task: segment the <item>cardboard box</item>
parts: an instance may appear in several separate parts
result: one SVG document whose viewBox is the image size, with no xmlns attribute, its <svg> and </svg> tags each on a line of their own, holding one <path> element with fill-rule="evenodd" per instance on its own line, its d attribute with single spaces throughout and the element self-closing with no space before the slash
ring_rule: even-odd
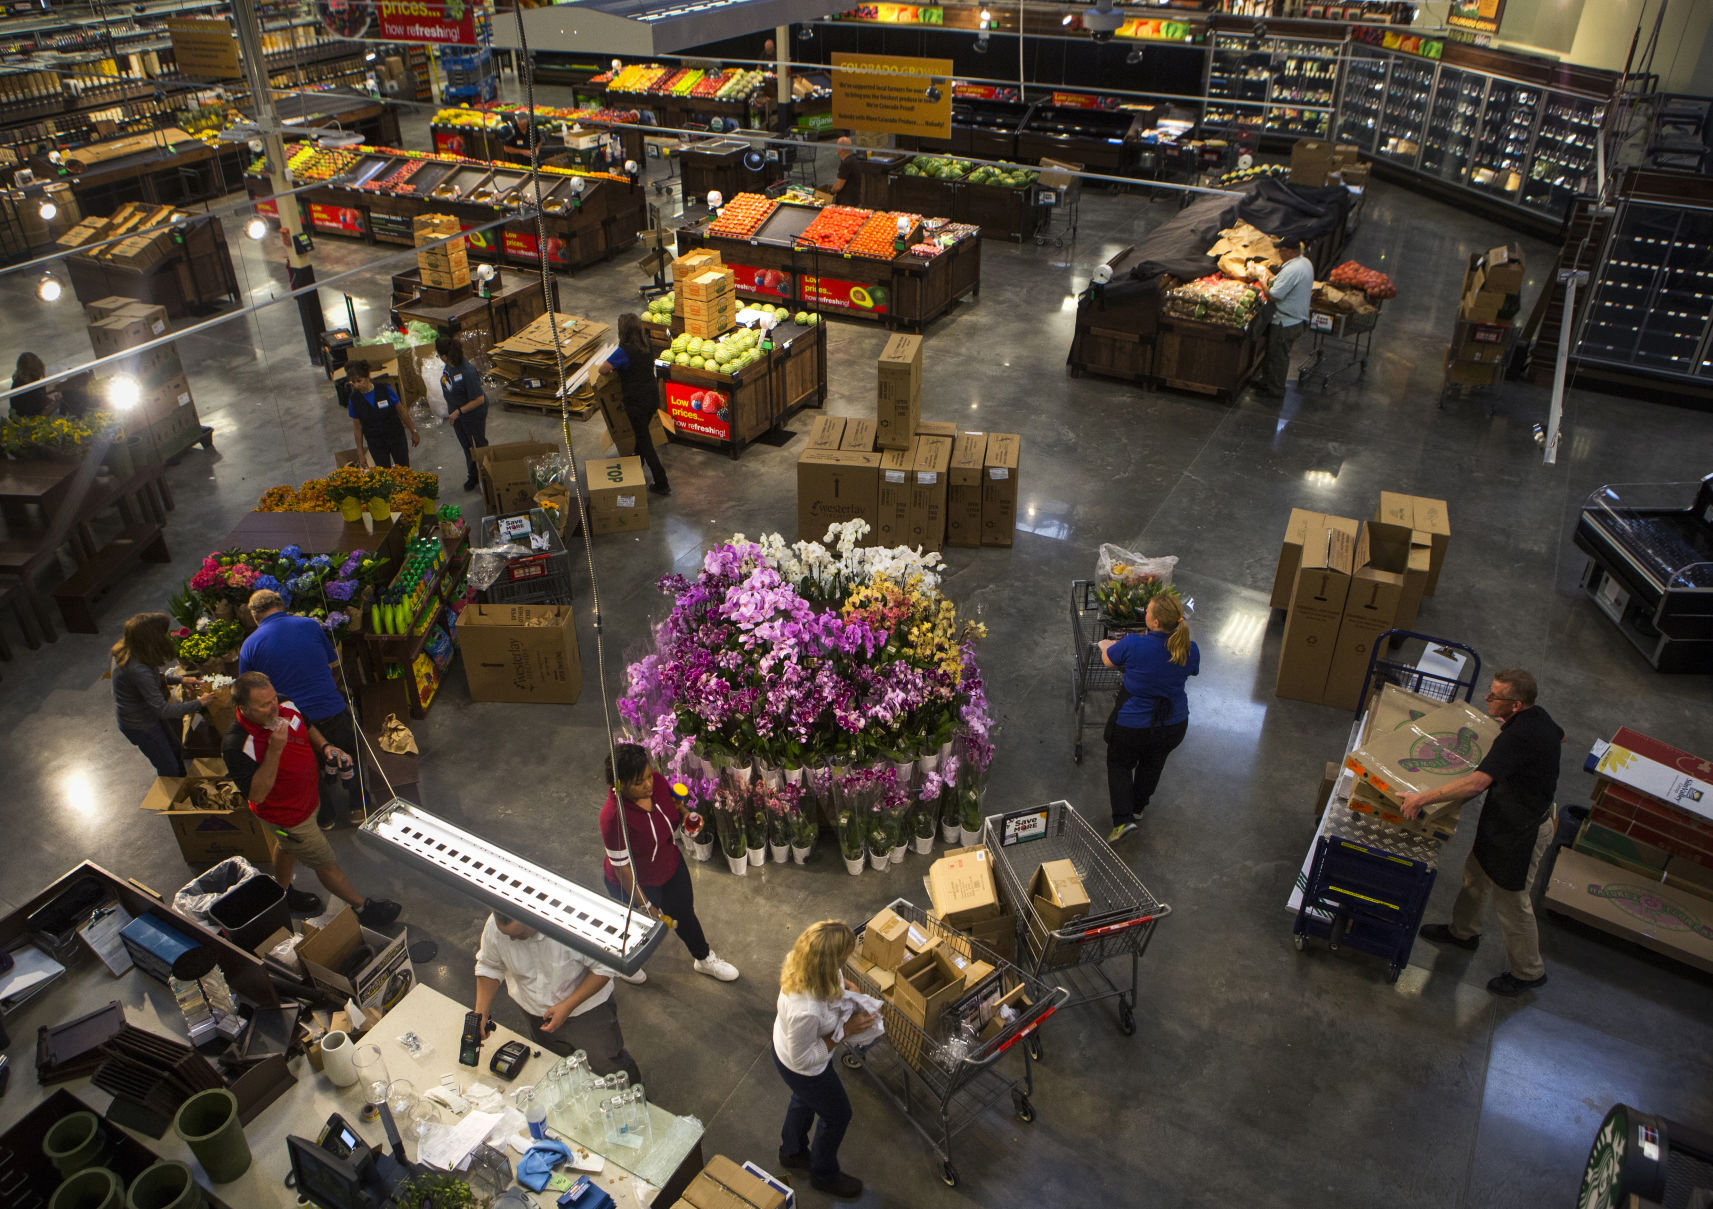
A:
<svg viewBox="0 0 1713 1209">
<path fill-rule="evenodd" d="M 472 604 L 458 618 L 458 639 L 472 701 L 574 704 L 580 695 L 582 676 L 573 612 L 569 606 Z"/>
<path fill-rule="evenodd" d="M 675 283 L 687 280 L 695 275 L 698 270 L 722 265 L 722 258 L 718 252 L 707 248 L 698 248 L 677 257 L 672 263 L 672 278 Z"/>
<path fill-rule="evenodd" d="M 1017 434 L 989 433 L 984 458 L 984 475 L 982 485 L 982 546 L 1008 547 L 1013 545 L 1019 488 L 1020 438 Z"/>
<path fill-rule="evenodd" d="M 870 961 L 859 951 L 853 954 L 846 964 L 849 970 L 873 983 L 881 996 L 889 997 L 891 989 L 895 982 L 895 972 L 881 968 Z"/>
<path fill-rule="evenodd" d="M 1009 960 L 1014 959 L 1017 924 L 1017 916 L 1002 903 L 996 913 L 988 918 L 975 921 L 958 928 L 958 932 L 1002 958 Z M 935 911 L 930 909 L 928 913 L 942 922 L 947 922 Z"/>
<path fill-rule="evenodd" d="M 710 323 L 725 321 L 728 328 L 735 322 L 736 313 L 740 308 L 734 289 L 727 289 L 703 298 L 685 298 L 680 300 L 675 310 L 675 314 L 682 317 L 686 322 L 699 321 Z"/>
<path fill-rule="evenodd" d="M 366 1012 L 391 1010 L 415 982 L 409 961 L 407 931 L 402 929 L 395 938 L 361 926 L 350 906 L 344 906 L 324 928 L 305 921 L 302 926 L 303 939 L 298 946 L 298 956 L 313 983 L 352 1000 Z M 348 977 L 345 968 L 360 945 L 367 945 L 374 954 L 371 959 Z"/>
<path fill-rule="evenodd" d="M 1326 185 L 1328 176 L 1332 172 L 1336 153 L 1334 144 L 1317 140 L 1300 140 L 1292 146 L 1289 180 L 1292 184 L 1319 187 Z"/>
<path fill-rule="evenodd" d="M 964 991 L 964 975 L 936 941 L 926 951 L 908 958 L 898 967 L 892 993 L 892 1003 L 899 1011 L 932 1036 L 944 1012 Z"/>
<path fill-rule="evenodd" d="M 1661 879 L 1672 856 L 1664 849 L 1630 837 L 1589 820 L 1584 820 L 1572 845 L 1576 851 L 1599 858 L 1653 880 Z"/>
<path fill-rule="evenodd" d="M 1426 535 L 1430 548 L 1430 558 L 1426 585 L 1423 589 L 1423 596 L 1431 596 L 1435 594 L 1450 535 L 1448 508 L 1445 500 L 1381 491 L 1376 519 L 1393 524 L 1405 525 Z"/>
<path fill-rule="evenodd" d="M 729 266 L 716 265 L 699 270 L 687 280 L 677 281 L 675 288 L 679 307 L 691 302 L 709 302 L 729 297 L 735 293 L 735 273 Z"/>
<path fill-rule="evenodd" d="M 808 436 L 806 450 L 825 452 L 840 449 L 847 421 L 840 417 L 823 415 L 815 418 L 811 426 Z"/>
<path fill-rule="evenodd" d="M 1275 688 L 1277 696 L 1317 703 L 1323 699 L 1349 592 L 1359 525 L 1345 518 L 1318 516 L 1308 523 L 1287 612 Z"/>
<path fill-rule="evenodd" d="M 943 437 L 949 440 L 955 440 L 957 433 L 956 423 L 948 421 L 937 421 L 919 420 L 915 429 L 915 436 L 928 436 Z"/>
<path fill-rule="evenodd" d="M 1270 608 L 1288 609 L 1295 582 L 1296 572 L 1300 565 L 1303 545 L 1310 526 L 1322 526 L 1326 514 L 1294 507 L 1290 514 L 1277 565 L 1270 600 Z"/>
<path fill-rule="evenodd" d="M 1363 527 L 1370 546 L 1369 562 L 1374 568 L 1399 575 L 1402 580 L 1402 588 L 1395 611 L 1393 625 L 1401 630 L 1414 628 L 1431 567 L 1431 537 L 1426 533 L 1408 526 L 1375 521 Z"/>
<path fill-rule="evenodd" d="M 1491 249 L 1486 253 L 1480 288 L 1484 291 L 1506 294 L 1518 294 L 1523 287 L 1526 273 L 1526 266 L 1521 249 L 1516 245 L 1502 245 Z"/>
<path fill-rule="evenodd" d="M 1669 859 L 1662 882 L 1667 886 L 1693 894 L 1713 901 L 1713 870 L 1694 861 L 1675 854 Z"/>
<path fill-rule="evenodd" d="M 1342 766 L 1336 762 L 1329 762 L 1324 765 L 1322 780 L 1315 795 L 1314 812 L 1317 819 L 1323 814 L 1336 788 L 1342 772 Z"/>
<path fill-rule="evenodd" d="M 1621 728 L 1598 762 L 1597 776 L 1638 791 L 1701 820 L 1713 820 L 1713 781 L 1707 761 L 1628 728 Z"/>
<path fill-rule="evenodd" d="M 878 360 L 878 373 L 876 446 L 881 449 L 905 449 L 911 445 L 920 419 L 920 398 L 922 378 L 922 336 L 898 334 L 889 339 Z"/>
<path fill-rule="evenodd" d="M 134 416 L 144 425 L 154 424 L 173 415 L 178 408 L 193 405 L 194 401 L 187 378 L 179 372 L 157 385 L 141 387 L 139 406 Z"/>
<path fill-rule="evenodd" d="M 883 547 L 907 545 L 912 522 L 911 510 L 912 490 L 911 482 L 914 472 L 915 448 L 913 443 L 903 450 L 885 450 L 878 455 L 876 507 L 876 528 L 877 544 Z"/>
<path fill-rule="evenodd" d="M 1372 696 L 1364 717 L 1359 743 L 1366 743 L 1371 736 L 1395 730 L 1439 708 L 1445 702 L 1406 690 L 1395 684 L 1385 683 Z"/>
<path fill-rule="evenodd" d="M 1648 881 L 1586 854 L 1562 849 L 1557 853 L 1544 899 L 1547 906 L 1703 971 L 1713 972 L 1713 914 L 1707 900 L 1670 884 Z"/>
<path fill-rule="evenodd" d="M 972 924 L 991 918 L 999 912 L 999 902 L 992 869 L 992 859 L 985 849 L 975 848 L 946 855 L 933 862 L 928 872 L 928 886 L 935 913 L 952 927 L 963 930 Z"/>
<path fill-rule="evenodd" d="M 122 296 L 109 296 L 88 304 L 85 309 L 87 323 L 93 324 L 105 319 L 138 300 Z"/>
<path fill-rule="evenodd" d="M 1371 654 L 1381 635 L 1393 627 L 1405 586 L 1405 575 L 1380 569 L 1375 563 L 1376 556 L 1370 525 L 1362 525 L 1358 536 L 1353 572 L 1322 698 L 1324 704 L 1355 711 L 1359 706 Z M 1407 561 L 1409 539 L 1407 530 L 1403 532 L 1402 552 Z"/>
<path fill-rule="evenodd" d="M 915 440 L 915 454 L 910 482 L 909 528 L 905 545 L 918 546 L 927 551 L 937 550 L 943 545 L 946 531 L 948 487 L 948 474 L 954 442 L 952 437 L 934 435 L 918 435 Z"/>
<path fill-rule="evenodd" d="M 120 312 L 87 327 L 91 345 L 97 357 L 103 357 L 135 347 L 152 339 L 147 321 L 139 316 L 129 316 Z"/>
<path fill-rule="evenodd" d="M 490 514 L 495 515 L 529 510 L 535 489 L 530 464 L 537 459 L 560 451 L 557 445 L 536 441 L 520 441 L 475 448 L 473 452 L 485 500 Z"/>
<path fill-rule="evenodd" d="M 1072 861 L 1064 858 L 1041 863 L 1033 876 L 1028 890 L 1035 910 L 1048 930 L 1057 931 L 1089 914 L 1090 900 Z"/>
<path fill-rule="evenodd" d="M 868 521 L 871 529 L 867 544 L 874 544 L 878 534 L 877 489 L 881 455 L 840 450 L 823 451 L 808 450 L 798 459 L 798 531 L 800 540 L 820 541 L 830 526 L 858 518 Z"/>
<path fill-rule="evenodd" d="M 735 306 L 714 310 L 705 316 L 683 316 L 685 333 L 699 339 L 715 339 L 732 329 L 735 323 Z"/>
<path fill-rule="evenodd" d="M 752 1173 L 723 1155 L 716 1155 L 685 1189 L 676 1206 L 688 1206 L 692 1209 L 786 1209 L 787 1195 L 767 1181 Z"/>
<path fill-rule="evenodd" d="M 906 934 L 910 925 L 889 908 L 884 908 L 865 925 L 861 950 L 863 957 L 877 967 L 887 971 L 895 971 L 906 956 Z"/>
<path fill-rule="evenodd" d="M 140 804 L 140 808 L 167 818 L 187 864 L 206 865 L 238 855 L 256 864 L 270 863 L 273 858 L 272 829 L 247 808 L 228 810 L 199 810 L 191 801 L 191 790 L 199 783 L 228 779 L 225 767 L 220 759 L 195 759 L 188 765 L 186 778 L 157 778 Z"/>
<path fill-rule="evenodd" d="M 957 435 L 953 445 L 947 480 L 946 531 L 945 546 L 962 548 L 980 547 L 981 542 L 981 513 L 982 483 L 988 434 L 981 432 L 965 432 Z"/>
<path fill-rule="evenodd" d="M 633 456 L 584 462 L 590 531 L 594 535 L 646 530 L 649 526 L 646 484 L 640 458 Z"/>
<path fill-rule="evenodd" d="M 877 422 L 874 418 L 863 417 L 845 420 L 844 431 L 839 448 L 854 452 L 874 452 Z"/>
<path fill-rule="evenodd" d="M 1460 804 L 1441 809 L 1428 816 L 1413 819 L 1405 817 L 1394 803 L 1365 782 L 1356 780 L 1347 803 L 1352 812 L 1370 815 L 1413 836 L 1443 843 L 1452 839 L 1460 816 Z"/>
<path fill-rule="evenodd" d="M 1345 766 L 1393 802 L 1408 794 L 1438 788 L 1476 769 L 1499 732 L 1499 723 L 1467 702 L 1453 702 L 1442 706 L 1392 731 L 1373 734 L 1346 757 Z M 1443 813 L 1447 805 L 1430 808 L 1429 817 Z"/>
</svg>

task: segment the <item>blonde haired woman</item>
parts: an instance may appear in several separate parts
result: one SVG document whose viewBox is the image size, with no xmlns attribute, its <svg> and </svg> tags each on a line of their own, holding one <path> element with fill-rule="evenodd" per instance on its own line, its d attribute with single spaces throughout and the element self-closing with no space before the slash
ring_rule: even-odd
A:
<svg viewBox="0 0 1713 1209">
<path fill-rule="evenodd" d="M 848 1033 L 854 1035 L 873 1026 L 874 1014 L 858 1011 L 842 1023 L 841 1003 L 847 984 L 841 971 L 857 945 L 852 929 L 839 920 L 823 920 L 802 932 L 782 965 L 773 1040 L 776 1067 L 792 1094 L 781 1135 L 780 1162 L 789 1169 L 809 1169 L 812 1187 L 836 1197 L 851 1198 L 860 1195 L 863 1182 L 839 1170 L 838 1150 L 852 1115 L 851 1105 L 830 1059 L 837 1042 Z M 812 1146 L 808 1129 L 819 1118 Z"/>
<path fill-rule="evenodd" d="M 1113 843 L 1136 829 L 1137 821 L 1157 788 L 1167 757 L 1185 738 L 1189 714 L 1185 685 L 1188 677 L 1199 673 L 1199 649 L 1192 639 L 1179 597 L 1162 593 L 1149 602 L 1145 614 L 1146 632 L 1100 642 L 1104 665 L 1122 670 L 1122 696 L 1116 710 L 1116 725 L 1109 729 L 1106 761 L 1113 826 L 1108 838 Z"/>
</svg>

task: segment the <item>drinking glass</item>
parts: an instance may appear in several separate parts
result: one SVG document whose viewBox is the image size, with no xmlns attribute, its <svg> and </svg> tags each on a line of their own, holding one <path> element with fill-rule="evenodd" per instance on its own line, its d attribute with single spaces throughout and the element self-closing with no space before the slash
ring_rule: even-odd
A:
<svg viewBox="0 0 1713 1209">
<path fill-rule="evenodd" d="M 391 1080 L 380 1047 L 374 1043 L 358 1047 L 354 1056 L 354 1064 L 366 1097 L 367 1105 L 375 1106 L 385 1101 Z"/>
</svg>

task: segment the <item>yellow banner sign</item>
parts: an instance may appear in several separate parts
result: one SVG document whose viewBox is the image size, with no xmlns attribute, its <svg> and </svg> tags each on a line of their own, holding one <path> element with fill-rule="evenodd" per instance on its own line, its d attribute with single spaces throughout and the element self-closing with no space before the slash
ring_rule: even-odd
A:
<svg viewBox="0 0 1713 1209">
<path fill-rule="evenodd" d="M 952 60 L 835 52 L 832 57 L 832 110 L 834 127 L 945 139 L 950 137 L 952 85 Z"/>
<path fill-rule="evenodd" d="M 215 79 L 237 78 L 242 74 L 235 35 L 225 19 L 196 19 L 180 18 L 167 21 L 175 63 L 178 70 L 188 76 Z"/>
</svg>

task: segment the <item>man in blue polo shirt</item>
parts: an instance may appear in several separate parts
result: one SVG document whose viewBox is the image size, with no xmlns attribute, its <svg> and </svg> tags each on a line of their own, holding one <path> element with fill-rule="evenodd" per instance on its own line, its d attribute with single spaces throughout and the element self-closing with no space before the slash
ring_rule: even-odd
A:
<svg viewBox="0 0 1713 1209">
<path fill-rule="evenodd" d="M 1267 336 L 1262 381 L 1258 389 L 1265 395 L 1282 399 L 1286 392 L 1292 348 L 1307 326 L 1314 279 L 1314 268 L 1303 253 L 1301 239 L 1280 240 L 1276 245 L 1282 264 L 1266 290 L 1274 305 L 1274 313 Z"/>
<path fill-rule="evenodd" d="M 356 760 L 360 754 L 350 708 L 337 686 L 333 673 L 339 657 L 325 629 L 313 618 L 289 615 L 278 592 L 265 589 L 253 593 L 248 603 L 258 628 L 244 642 L 240 651 L 240 673 L 261 672 L 269 678 L 282 700 L 289 700 L 325 741 Z M 333 781 L 324 768 L 317 821 L 324 830 L 336 825 L 337 812 L 329 800 Z M 345 778 L 348 808 L 352 817 L 363 814 L 363 793 L 359 779 L 354 774 Z"/>
</svg>

